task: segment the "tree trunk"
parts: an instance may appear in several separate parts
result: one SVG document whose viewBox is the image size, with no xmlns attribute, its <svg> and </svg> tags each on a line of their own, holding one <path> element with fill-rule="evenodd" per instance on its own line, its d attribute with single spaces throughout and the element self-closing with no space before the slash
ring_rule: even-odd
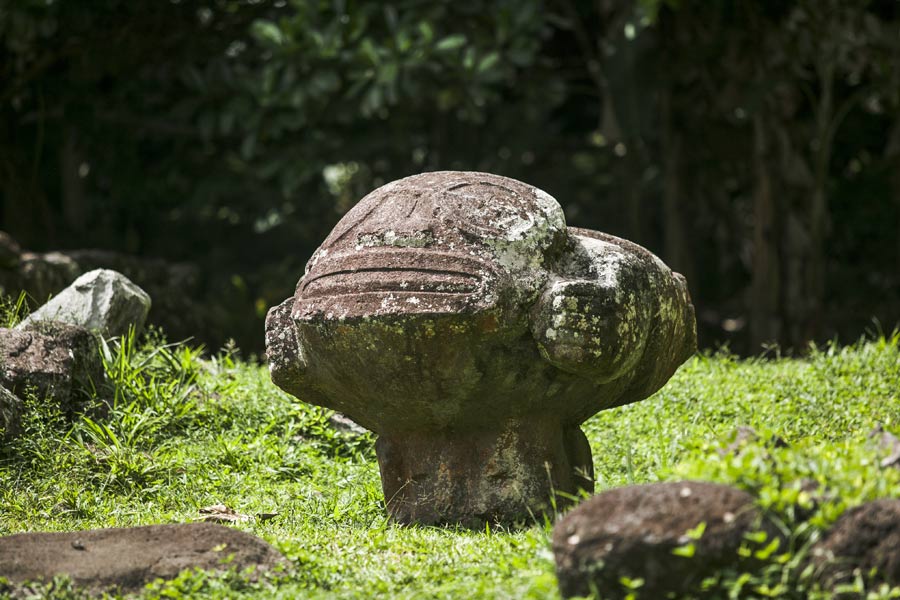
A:
<svg viewBox="0 0 900 600">
<path fill-rule="evenodd" d="M 779 306 L 780 288 L 780 271 L 778 245 L 777 203 L 773 194 L 772 178 L 768 163 L 769 145 L 764 116 L 757 113 L 753 118 L 755 189 L 754 196 L 754 219 L 752 275 L 750 310 L 751 319 L 750 330 L 752 348 L 778 341 L 781 334 L 781 323 Z"/>
<path fill-rule="evenodd" d="M 885 150 L 885 163 L 889 164 L 893 163 L 896 164 L 900 163 L 900 115 L 895 119 L 890 137 Z M 892 173 L 891 179 L 893 195 L 893 199 L 897 207 L 897 214 L 900 218 L 900 169 L 894 169 Z M 896 237 L 895 251 L 896 255 L 894 264 L 900 264 L 900 235 Z M 898 219 L 896 226 L 898 231 L 900 231 L 900 219 Z"/>
<path fill-rule="evenodd" d="M 84 190 L 84 177 L 88 174 L 80 172 L 84 163 L 77 146 L 77 137 L 74 129 L 68 128 L 65 134 L 65 141 L 60 150 L 60 168 L 62 196 L 62 211 L 67 233 L 80 243 L 87 224 L 87 205 Z"/>
<path fill-rule="evenodd" d="M 819 69 L 819 82 L 821 90 L 816 113 L 816 138 L 818 145 L 815 152 L 813 191 L 811 198 L 809 217 L 810 249 L 807 283 L 807 309 L 801 334 L 804 339 L 793 340 L 798 345 L 815 339 L 820 330 L 824 303 L 826 270 L 825 243 L 830 221 L 826 188 L 828 179 L 834 131 L 837 126 L 834 117 L 834 64 L 827 56 Z"/>
<path fill-rule="evenodd" d="M 34 204 L 29 193 L 28 170 L 22 168 L 20 156 L 21 152 L 0 153 L 0 197 L 2 197 L 2 214 L 0 214 L 0 228 L 6 231 L 21 243 L 26 243 L 35 225 Z M 5 144 L 8 149 L 14 148 L 16 123 L 0 122 L 0 139 L 10 140 L 14 142 Z"/>
<path fill-rule="evenodd" d="M 664 256 L 668 265 L 685 276 L 689 284 L 693 277 L 682 212 L 683 203 L 681 179 L 681 136 L 675 130 L 671 103 L 672 95 L 671 90 L 665 89 L 660 99 L 662 138 L 662 163 L 664 171 L 663 203 L 664 213 Z"/>
<path fill-rule="evenodd" d="M 43 143 L 43 122 L 36 132 L 29 130 L 25 131 L 13 117 L 8 120 L 0 123 L 0 139 L 6 139 L 5 148 L 11 151 L 0 155 L 0 206 L 1 214 L 0 227 L 16 239 L 25 248 L 33 248 L 43 245 L 53 245 L 56 239 L 54 223 L 44 188 L 40 184 L 42 147 Z"/>
</svg>

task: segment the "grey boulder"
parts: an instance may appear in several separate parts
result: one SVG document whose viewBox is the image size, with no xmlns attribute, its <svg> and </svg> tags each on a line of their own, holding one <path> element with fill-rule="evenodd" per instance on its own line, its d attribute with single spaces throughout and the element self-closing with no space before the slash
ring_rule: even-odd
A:
<svg viewBox="0 0 900 600">
<path fill-rule="evenodd" d="M 21 322 L 17 328 L 23 328 L 43 321 L 57 321 L 79 326 L 95 331 L 106 337 L 120 336 L 126 333 L 131 325 L 137 333 L 142 329 L 151 305 L 151 299 L 144 291 L 119 272 L 106 269 L 98 269 L 81 275 L 69 286 Z"/>
</svg>

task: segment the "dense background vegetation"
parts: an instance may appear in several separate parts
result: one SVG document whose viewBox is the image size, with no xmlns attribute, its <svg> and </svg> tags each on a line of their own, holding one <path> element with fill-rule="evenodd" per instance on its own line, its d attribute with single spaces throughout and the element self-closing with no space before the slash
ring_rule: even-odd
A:
<svg viewBox="0 0 900 600">
<path fill-rule="evenodd" d="M 895 0 L 496 0 L 442 1 L 292 0 L 207 0 L 125 1 L 0 0 L 0 226 L 30 249 L 96 247 L 200 263 L 216 299 L 232 308 L 241 347 L 259 349 L 265 308 L 289 295 L 307 257 L 344 211 L 375 185 L 422 170 L 474 168 L 516 177 L 542 187 L 562 202 L 570 223 L 620 234 L 646 245 L 687 276 L 698 310 L 702 345 L 728 341 L 737 350 L 756 353 L 766 341 L 796 347 L 839 334 L 852 341 L 875 317 L 889 330 L 900 318 L 900 6 Z"/>
</svg>

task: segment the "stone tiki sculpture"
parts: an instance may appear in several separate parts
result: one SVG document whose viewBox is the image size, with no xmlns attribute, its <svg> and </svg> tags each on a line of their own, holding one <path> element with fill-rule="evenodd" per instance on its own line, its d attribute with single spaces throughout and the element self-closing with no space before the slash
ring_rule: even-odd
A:
<svg viewBox="0 0 900 600">
<path fill-rule="evenodd" d="M 684 279 L 643 247 L 600 232 L 567 227 L 560 204 L 542 190 L 513 179 L 477 172 L 432 172 L 397 180 L 374 190 L 345 215 L 310 260 L 293 296 L 269 311 L 266 324 L 267 355 L 273 383 L 304 401 L 341 411 L 378 435 L 376 447 L 388 513 L 397 522 L 479 524 L 528 520 L 546 508 L 554 491 L 569 493 L 594 489 L 591 450 L 579 425 L 598 411 L 644 399 L 661 387 L 696 348 L 695 317 Z"/>
</svg>

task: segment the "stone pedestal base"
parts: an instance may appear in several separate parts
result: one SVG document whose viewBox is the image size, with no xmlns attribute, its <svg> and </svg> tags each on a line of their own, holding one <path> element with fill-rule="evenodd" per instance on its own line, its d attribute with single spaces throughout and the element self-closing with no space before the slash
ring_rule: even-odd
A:
<svg viewBox="0 0 900 600">
<path fill-rule="evenodd" d="M 446 430 L 379 435 L 376 448 L 388 513 L 393 520 L 406 524 L 459 524 L 469 527 L 483 527 L 485 522 L 506 524 L 531 523 L 554 506 L 561 507 L 581 488 L 593 492 L 593 469 L 590 448 L 582 431 L 576 426 L 565 427 L 551 419 L 532 418 L 505 422 L 499 429 L 470 431 Z"/>
</svg>

